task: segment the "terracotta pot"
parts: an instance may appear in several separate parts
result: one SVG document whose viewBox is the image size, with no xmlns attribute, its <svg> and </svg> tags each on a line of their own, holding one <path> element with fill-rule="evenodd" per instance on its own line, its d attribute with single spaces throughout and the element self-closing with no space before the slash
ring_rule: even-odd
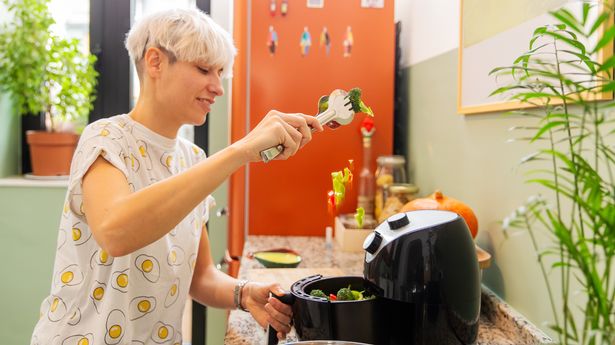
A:
<svg viewBox="0 0 615 345">
<path fill-rule="evenodd" d="M 31 160 L 33 171 L 33 175 L 40 176 L 49 176 L 68 175 L 70 172 L 70 164 L 80 135 L 72 133 L 64 133 L 40 131 L 26 131 L 27 141 L 30 147 Z"/>
</svg>

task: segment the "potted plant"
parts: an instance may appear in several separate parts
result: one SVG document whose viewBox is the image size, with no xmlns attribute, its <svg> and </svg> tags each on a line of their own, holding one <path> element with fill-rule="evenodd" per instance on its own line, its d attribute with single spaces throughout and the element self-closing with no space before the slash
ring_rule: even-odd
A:
<svg viewBox="0 0 615 345">
<path fill-rule="evenodd" d="M 69 173 L 70 163 L 78 138 L 78 134 L 87 121 L 87 117 L 93 105 L 97 73 L 94 68 L 96 57 L 90 54 L 82 53 L 79 48 L 79 41 L 75 39 L 67 40 L 51 33 L 50 27 L 54 22 L 49 12 L 47 0 L 2 0 L 2 4 L 9 10 L 9 20 L 0 30 L 0 44 L 3 48 L 0 52 L 0 87 L 10 93 L 18 113 L 22 115 L 44 113 L 46 126 L 46 131 L 28 131 L 27 138 L 30 148 L 34 175 L 65 175 Z"/>
<path fill-rule="evenodd" d="M 530 167 L 528 182 L 537 185 L 545 194 L 535 195 L 503 221 L 503 230 L 522 229 L 528 232 L 547 286 L 554 323 L 550 326 L 561 344 L 615 344 L 615 270 L 612 263 L 615 253 L 615 119 L 613 112 L 615 101 L 597 102 L 598 95 L 615 91 L 612 69 L 615 64 L 615 55 L 601 62 L 595 57 L 603 48 L 612 51 L 615 31 L 611 9 L 597 11 L 596 16 L 591 14 L 596 4 L 585 1 L 577 5 L 581 10 L 578 15 L 564 7 L 551 13 L 558 24 L 536 28 L 529 42 L 529 50 L 517 58 L 512 65 L 495 69 L 490 73 L 513 80 L 491 94 L 508 94 L 511 99 L 538 107 L 533 109 L 520 110 L 513 113 L 535 120 L 535 125 L 513 128 L 524 133 L 520 135 L 536 147 L 536 151 L 524 158 L 521 163 Z M 553 241 L 546 247 L 536 239 L 539 231 L 545 231 Z M 560 286 L 556 292 L 554 286 Z"/>
</svg>

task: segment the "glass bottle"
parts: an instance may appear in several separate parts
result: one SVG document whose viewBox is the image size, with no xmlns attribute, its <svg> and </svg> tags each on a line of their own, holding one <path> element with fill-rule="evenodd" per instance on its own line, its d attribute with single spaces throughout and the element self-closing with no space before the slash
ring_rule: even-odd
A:
<svg viewBox="0 0 615 345">
<path fill-rule="evenodd" d="M 378 220 L 383 209 L 385 200 L 385 195 L 390 185 L 400 183 L 407 183 L 407 180 L 405 168 L 405 157 L 397 155 L 393 155 L 391 156 L 381 156 L 377 158 L 376 183 L 376 189 L 374 201 L 374 214 L 376 219 Z"/>
<path fill-rule="evenodd" d="M 358 202 L 356 207 L 361 207 L 365 210 L 365 215 L 369 217 L 373 217 L 374 213 L 375 178 L 375 177 L 371 169 L 371 138 L 375 131 L 373 120 L 367 116 L 361 125 L 361 131 L 363 142 L 363 157 L 362 168 L 359 175 Z"/>
</svg>

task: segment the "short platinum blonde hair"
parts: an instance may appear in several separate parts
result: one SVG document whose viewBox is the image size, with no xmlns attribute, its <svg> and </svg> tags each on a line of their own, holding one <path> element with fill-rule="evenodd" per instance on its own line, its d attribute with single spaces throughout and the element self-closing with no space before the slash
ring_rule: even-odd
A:
<svg viewBox="0 0 615 345">
<path fill-rule="evenodd" d="M 172 9 L 154 13 L 144 17 L 133 26 L 127 35 L 125 45 L 131 58 L 135 64 L 140 78 L 142 66 L 140 66 L 146 50 L 150 47 L 156 47 L 162 49 L 167 55 L 171 63 L 178 61 L 201 63 L 214 68 L 222 68 L 222 77 L 231 77 L 233 61 L 237 51 L 230 34 L 203 12 L 197 9 Z"/>
</svg>

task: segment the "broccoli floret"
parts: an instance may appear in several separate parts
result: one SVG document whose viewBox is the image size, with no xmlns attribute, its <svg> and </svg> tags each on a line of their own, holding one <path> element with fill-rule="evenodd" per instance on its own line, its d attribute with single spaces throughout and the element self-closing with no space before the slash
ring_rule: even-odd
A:
<svg viewBox="0 0 615 345">
<path fill-rule="evenodd" d="M 370 107 L 364 104 L 364 103 L 361 99 L 361 93 L 362 93 L 361 89 L 357 88 L 353 88 L 348 92 L 348 96 L 351 102 L 352 107 L 354 112 L 357 113 L 362 112 L 368 115 L 373 116 L 373 112 Z"/>
<path fill-rule="evenodd" d="M 319 297 L 327 299 L 327 295 L 325 295 L 323 291 L 319 289 L 315 289 L 310 292 L 311 297 L 312 296 Z"/>
<path fill-rule="evenodd" d="M 337 295 L 337 300 L 340 301 L 344 301 L 355 300 L 355 298 L 349 285 L 349 287 L 347 288 L 342 288 L 338 290 Z"/>
<path fill-rule="evenodd" d="M 348 96 L 351 102 L 352 107 L 354 112 L 358 113 L 359 111 L 360 113 L 361 92 L 362 93 L 361 89 L 357 88 L 353 88 L 348 92 Z"/>
</svg>

